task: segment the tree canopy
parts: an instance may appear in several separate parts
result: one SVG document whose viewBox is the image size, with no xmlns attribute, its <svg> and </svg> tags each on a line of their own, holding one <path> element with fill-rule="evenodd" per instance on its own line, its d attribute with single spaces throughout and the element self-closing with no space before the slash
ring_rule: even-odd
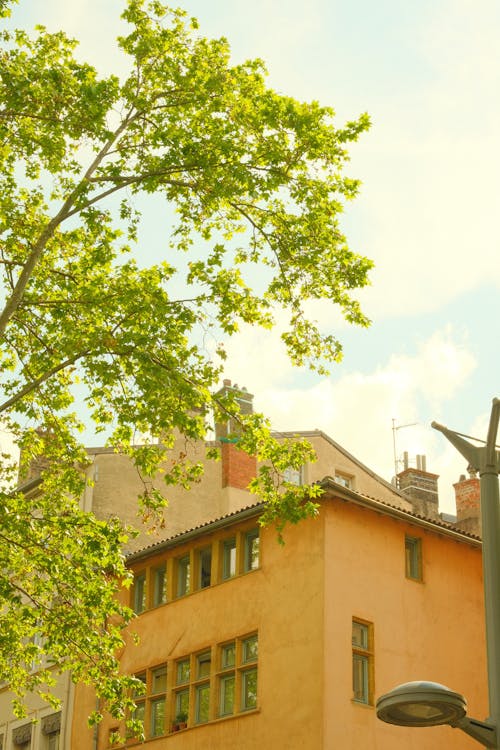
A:
<svg viewBox="0 0 500 750">
<path fill-rule="evenodd" d="M 104 522 L 79 508 L 87 457 L 80 438 L 83 424 L 92 424 L 116 451 L 128 454 L 144 477 L 155 475 L 178 430 L 192 440 L 203 438 L 212 413 L 235 413 L 235 402 L 215 395 L 224 367 L 224 337 L 236 335 L 241 322 L 271 328 L 278 313 L 289 321 L 282 338 L 292 363 L 323 371 L 342 356 L 339 340 L 307 317 L 304 305 L 310 300 L 329 300 L 353 324 L 368 325 L 351 291 L 365 285 L 372 262 L 350 250 L 338 222 L 344 203 L 357 195 L 359 183 L 343 174 L 349 146 L 369 125 L 367 114 L 337 128 L 332 108 L 298 101 L 269 89 L 263 62 L 255 60 L 233 65 L 227 40 L 202 37 L 195 20 L 154 0 L 127 0 L 123 14 L 130 31 L 116 42 L 129 59 L 129 75 L 102 77 L 92 64 L 78 61 L 74 42 L 62 32 L 2 30 L 0 58 L 0 267 L 2 294 L 0 317 L 0 418 L 22 451 L 25 467 L 44 456 L 40 484 L 14 489 L 16 469 L 9 455 L 3 455 L 0 528 L 0 677 L 22 698 L 27 691 L 50 692 L 49 666 L 72 670 L 74 679 L 91 682 L 111 712 L 118 716 L 126 708 L 129 682 L 119 677 L 115 651 L 130 613 L 119 606 L 114 593 L 127 576 L 122 549 L 127 533 L 119 520 Z M 267 501 L 266 522 L 293 522 L 316 512 L 315 489 L 284 484 L 283 469 L 312 457 L 305 443 L 276 443 L 263 416 L 242 416 L 241 446 L 265 464 L 251 489 Z M 151 194 L 164 198 L 165 212 L 156 216 L 155 232 L 164 237 L 164 257 L 148 266 L 138 239 L 143 203 Z M 187 482 L 198 474 L 199 467 L 178 463 L 166 482 Z M 141 502 L 149 513 L 160 512 L 165 498 L 146 490 Z M 135 431 L 162 438 L 135 445 Z M 199 344 L 208 333 L 218 343 L 213 352 Z M 11 3 L 1 0 L 0 16 L 7 16 Z"/>
</svg>

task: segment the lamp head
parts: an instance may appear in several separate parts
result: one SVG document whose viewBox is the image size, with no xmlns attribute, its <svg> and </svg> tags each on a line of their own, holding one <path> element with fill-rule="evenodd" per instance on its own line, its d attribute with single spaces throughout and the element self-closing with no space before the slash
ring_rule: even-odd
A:
<svg viewBox="0 0 500 750">
<path fill-rule="evenodd" d="M 445 724 L 454 725 L 466 715 L 466 702 L 463 696 L 438 683 L 423 681 L 416 681 L 400 685 L 377 700 L 376 711 L 378 718 L 385 722 L 397 725 L 411 727 L 425 727 Z"/>
</svg>

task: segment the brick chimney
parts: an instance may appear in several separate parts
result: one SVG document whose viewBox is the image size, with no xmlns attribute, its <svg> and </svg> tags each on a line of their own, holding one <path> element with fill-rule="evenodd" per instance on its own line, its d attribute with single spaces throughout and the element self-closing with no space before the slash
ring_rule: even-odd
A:
<svg viewBox="0 0 500 750">
<path fill-rule="evenodd" d="M 481 536 L 480 501 L 480 481 L 475 471 L 468 467 L 469 479 L 465 475 L 461 475 L 458 482 L 454 484 L 456 504 L 457 523 L 463 530 Z"/>
<path fill-rule="evenodd" d="M 257 475 L 257 459 L 238 448 L 238 436 L 241 431 L 239 423 L 231 417 L 227 420 L 215 424 L 215 432 L 216 438 L 221 444 L 222 478 L 222 487 L 231 487 L 237 489 L 245 490 L 252 479 Z M 253 397 L 244 386 L 240 388 L 237 384 L 232 385 L 231 380 L 225 379 L 218 395 L 232 395 L 238 404 L 242 414 L 251 414 L 253 410 Z"/>
<path fill-rule="evenodd" d="M 409 467 L 408 453 L 404 452 L 404 470 L 397 475 L 398 487 L 401 492 L 409 499 L 413 507 L 413 511 L 417 514 L 430 519 L 439 519 L 438 500 L 438 481 L 439 475 L 431 473 L 426 470 L 426 457 L 423 455 L 417 455 L 416 459 L 417 467 Z"/>
</svg>

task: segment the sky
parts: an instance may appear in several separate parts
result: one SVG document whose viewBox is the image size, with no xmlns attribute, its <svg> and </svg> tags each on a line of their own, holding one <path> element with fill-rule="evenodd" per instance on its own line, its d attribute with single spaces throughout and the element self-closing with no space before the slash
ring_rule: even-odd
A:
<svg viewBox="0 0 500 750">
<path fill-rule="evenodd" d="M 426 454 L 428 471 L 439 474 L 440 510 L 454 513 L 453 483 L 466 471 L 466 462 L 430 424 L 433 419 L 465 434 L 485 439 L 493 396 L 500 396 L 499 370 L 500 263 L 498 217 L 500 213 L 500 55 L 500 4 L 495 0 L 343 0 L 252 0 L 186 0 L 177 4 L 199 19 L 201 33 L 230 40 L 234 62 L 259 56 L 267 63 L 269 85 L 284 94 L 334 107 L 338 126 L 366 111 L 371 115 L 372 127 L 352 148 L 347 173 L 363 182 L 360 195 L 347 209 L 341 224 L 351 248 L 375 261 L 370 286 L 356 295 L 373 324 L 367 329 L 352 328 L 327 303 L 314 306 L 312 314 L 342 340 L 345 359 L 326 377 L 291 367 L 281 347 L 278 334 L 244 328 L 227 346 L 226 376 L 255 394 L 255 408 L 266 413 L 277 431 L 321 429 L 390 482 L 395 470 L 393 440 L 396 436 L 396 458 Z M 51 30 L 63 29 L 81 41 L 79 55 L 106 72 L 121 64 L 112 40 L 125 29 L 119 20 L 122 0 L 22 0 L 13 18 L 27 27 L 41 22 Z"/>
</svg>

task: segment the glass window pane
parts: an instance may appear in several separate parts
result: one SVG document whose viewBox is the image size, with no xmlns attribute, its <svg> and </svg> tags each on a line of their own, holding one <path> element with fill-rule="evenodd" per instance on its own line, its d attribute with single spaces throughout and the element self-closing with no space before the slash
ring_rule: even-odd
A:
<svg viewBox="0 0 500 750">
<path fill-rule="evenodd" d="M 211 574 L 212 552 L 211 547 L 199 551 L 198 556 L 199 573 L 198 571 L 199 578 L 198 583 L 199 588 L 204 588 L 210 586 L 211 582 Z"/>
<path fill-rule="evenodd" d="M 244 564 L 244 568 L 245 572 L 258 568 L 259 564 L 259 533 L 258 529 L 255 529 L 245 535 Z"/>
<path fill-rule="evenodd" d="M 142 690 L 139 684 L 133 693 L 133 697 L 139 697 L 143 696 L 145 692 L 146 680 L 146 673 L 142 673 L 134 676 L 139 681 L 143 684 L 144 688 Z"/>
<path fill-rule="evenodd" d="M 190 592 L 190 559 L 189 555 L 187 555 L 177 561 L 178 570 L 177 591 L 177 596 L 182 596 Z"/>
<path fill-rule="evenodd" d="M 133 718 L 138 721 L 144 722 L 145 712 L 145 702 L 143 701 L 138 703 L 137 702 L 135 710 L 133 714 Z"/>
<path fill-rule="evenodd" d="M 246 639 L 242 643 L 242 662 L 254 661 L 257 659 L 258 653 L 258 643 L 257 634 Z"/>
<path fill-rule="evenodd" d="M 146 607 L 146 579 L 145 572 L 134 576 L 133 597 L 133 609 L 136 614 L 142 613 Z"/>
<path fill-rule="evenodd" d="M 151 736 L 158 736 L 165 733 L 165 725 L 166 707 L 165 698 L 151 701 L 151 719 L 150 730 Z"/>
<path fill-rule="evenodd" d="M 236 537 L 223 541 L 223 579 L 227 579 L 236 576 Z"/>
<path fill-rule="evenodd" d="M 175 711 L 176 721 L 185 721 L 188 719 L 180 717 L 187 717 L 189 713 L 189 689 L 176 692 Z"/>
<path fill-rule="evenodd" d="M 256 668 L 251 670 L 247 670 L 242 673 L 242 710 L 245 710 L 255 708 L 257 704 L 257 672 Z"/>
<path fill-rule="evenodd" d="M 182 684 L 189 681 L 190 677 L 190 659 L 185 659 L 177 662 L 177 675 L 176 684 Z"/>
<path fill-rule="evenodd" d="M 368 625 L 354 621 L 353 621 L 352 626 L 352 644 L 357 647 L 367 649 L 368 647 Z"/>
<path fill-rule="evenodd" d="M 418 538 L 414 538 L 406 536 L 405 539 L 406 575 L 408 577 L 415 580 L 421 580 L 422 577 L 421 572 L 421 540 Z"/>
<path fill-rule="evenodd" d="M 234 673 L 220 678 L 220 696 L 219 715 L 225 715 L 232 714 L 234 711 L 235 683 L 235 678 Z"/>
<path fill-rule="evenodd" d="M 55 733 L 50 733 L 47 738 L 47 750 L 59 750 L 59 736 L 60 738 L 59 732 L 53 732 Z"/>
<path fill-rule="evenodd" d="M 151 690 L 152 694 L 157 694 L 163 692 L 165 692 L 166 688 L 167 671 L 167 667 L 163 666 L 152 671 L 152 681 Z"/>
<path fill-rule="evenodd" d="M 167 599 L 166 594 L 166 585 L 167 581 L 166 574 L 166 566 L 164 565 L 154 570 L 154 589 L 153 602 L 154 606 L 158 606 L 165 603 Z"/>
<path fill-rule="evenodd" d="M 353 693 L 354 700 L 359 701 L 364 703 L 368 703 L 368 657 L 358 654 L 353 654 Z"/>
<path fill-rule="evenodd" d="M 209 651 L 204 653 L 197 656 L 197 679 L 202 678 L 210 675 L 211 659 L 211 652 Z"/>
<path fill-rule="evenodd" d="M 209 717 L 209 710 L 210 688 L 209 682 L 196 687 L 196 723 L 203 723 L 208 721 Z"/>
<path fill-rule="evenodd" d="M 221 668 L 223 669 L 233 667 L 235 663 L 235 642 L 221 646 Z"/>
</svg>

